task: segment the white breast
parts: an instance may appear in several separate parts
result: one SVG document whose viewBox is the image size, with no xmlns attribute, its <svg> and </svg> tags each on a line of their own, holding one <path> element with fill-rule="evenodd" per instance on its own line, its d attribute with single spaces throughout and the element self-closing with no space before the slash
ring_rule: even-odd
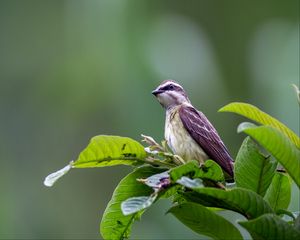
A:
<svg viewBox="0 0 300 240">
<path fill-rule="evenodd" d="M 175 154 L 180 156 L 185 160 L 197 160 L 200 162 L 204 162 L 208 157 L 207 155 L 197 143 L 190 135 L 185 128 L 180 118 L 178 110 L 180 106 L 170 109 L 170 110 L 166 111 L 165 134 L 165 138 L 169 146 Z"/>
</svg>

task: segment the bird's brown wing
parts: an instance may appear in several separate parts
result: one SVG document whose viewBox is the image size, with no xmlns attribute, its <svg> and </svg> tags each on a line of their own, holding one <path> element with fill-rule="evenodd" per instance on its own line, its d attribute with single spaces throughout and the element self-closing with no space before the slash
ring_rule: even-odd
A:
<svg viewBox="0 0 300 240">
<path fill-rule="evenodd" d="M 182 106 L 179 110 L 179 115 L 182 122 L 184 126 L 189 133 L 192 137 L 199 145 L 211 159 L 217 162 L 222 168 L 222 169 L 232 177 L 233 177 L 233 161 L 226 147 L 219 136 L 216 130 L 203 113 L 198 111 L 194 108 L 189 106 Z"/>
</svg>

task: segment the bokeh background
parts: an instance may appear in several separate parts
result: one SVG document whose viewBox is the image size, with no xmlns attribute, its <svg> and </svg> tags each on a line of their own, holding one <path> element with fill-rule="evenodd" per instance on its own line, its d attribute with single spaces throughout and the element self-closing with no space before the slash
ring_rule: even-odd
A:
<svg viewBox="0 0 300 240">
<path fill-rule="evenodd" d="M 232 101 L 240 101 L 252 103 L 279 119 L 299 134 L 299 109 L 291 83 L 299 85 L 299 0 L 279 1 L 215 1 L 192 0 L 187 1 L 163 0 L 72 0 L 30 1 L 0 0 L 0 207 L 0 239 L 90 239 L 99 238 L 99 224 L 102 214 L 115 186 L 131 169 L 125 166 L 106 168 L 73 170 L 50 189 L 43 186 L 44 177 L 62 167 L 77 156 L 93 135 L 110 134 L 126 136 L 139 140 L 141 132 L 159 139 L 163 139 L 164 111 L 150 93 L 163 79 L 176 79 L 184 86 L 195 106 L 204 112 L 216 127 L 234 157 L 244 137 L 236 132 L 237 124 L 245 119 L 228 113 L 217 113 L 219 108 Z M 142 220 L 133 226 L 132 239 L 194 239 L 198 237 L 170 215 L 164 215 L 171 202 L 162 201 L 143 215 Z M 299 191 L 294 187 L 290 210 L 299 210 Z"/>
</svg>

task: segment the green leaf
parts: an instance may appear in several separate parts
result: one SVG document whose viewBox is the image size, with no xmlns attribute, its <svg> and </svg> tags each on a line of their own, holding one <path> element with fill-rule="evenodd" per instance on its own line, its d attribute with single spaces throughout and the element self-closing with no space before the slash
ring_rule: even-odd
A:
<svg viewBox="0 0 300 240">
<path fill-rule="evenodd" d="M 229 190 L 220 190 L 220 189 L 205 187 L 207 188 L 191 188 L 194 192 L 189 192 L 182 194 L 190 201 L 197 202 L 208 207 L 214 207 L 226 209 L 241 213 L 244 216 L 249 219 L 255 218 L 265 213 L 273 213 L 272 209 L 266 201 L 259 195 L 252 191 L 245 189 L 241 188 L 237 188 Z"/>
<path fill-rule="evenodd" d="M 50 187 L 60 178 L 64 175 L 72 168 L 78 168 L 101 167 L 110 166 L 123 164 L 124 165 L 135 165 L 142 164 L 146 162 L 147 153 L 145 152 L 144 148 L 141 144 L 134 140 L 126 137 L 100 135 L 92 138 L 90 142 L 86 148 L 82 151 L 76 161 L 71 161 L 68 165 L 61 169 L 55 172 L 50 174 L 46 177 L 44 181 L 44 185 Z"/>
<path fill-rule="evenodd" d="M 260 152 L 258 147 L 256 143 L 248 136 L 243 142 L 239 151 L 236 158 L 234 168 L 234 173 L 236 185 L 238 187 L 246 188 L 255 192 L 262 196 L 265 194 L 271 182 L 275 172 L 277 164 L 275 161 L 271 161 L 270 157 L 266 157 Z"/>
<path fill-rule="evenodd" d="M 222 169 L 215 161 L 211 160 L 207 160 L 201 165 L 200 170 L 201 171 L 196 172 L 195 177 L 197 178 L 206 179 L 218 182 L 223 182 L 225 181 L 224 176 Z"/>
<path fill-rule="evenodd" d="M 282 240 L 296 240 L 300 239 L 300 232 L 296 230 L 293 226 L 284 221 L 277 216 L 273 214 L 265 214 L 255 219 L 248 221 L 240 221 L 239 224 L 249 231 L 249 232 L 253 238 L 254 239 L 259 239 L 263 240 L 267 239 Z"/>
<path fill-rule="evenodd" d="M 276 158 L 286 170 L 299 187 L 300 189 L 300 150 L 282 133 L 278 130 L 270 126 L 257 126 L 253 124 L 245 123 L 239 124 L 238 130 L 244 132 L 249 135 L 253 138 L 258 142 Z"/>
<path fill-rule="evenodd" d="M 265 197 L 264 198 L 270 205 L 275 212 L 281 209 L 287 209 L 289 205 L 291 198 L 291 183 L 288 176 L 284 174 L 277 172 L 274 176 L 272 180 L 272 182 L 269 188 L 266 193 Z"/>
<path fill-rule="evenodd" d="M 188 176 L 192 178 L 196 178 L 207 179 L 218 182 L 222 182 L 224 181 L 224 177 L 223 172 L 221 168 L 217 163 L 212 160 L 206 160 L 205 163 L 200 166 L 198 162 L 196 161 L 190 161 L 184 164 L 177 167 L 171 169 L 169 173 L 171 178 L 172 182 L 175 182 L 183 176 Z"/>
<path fill-rule="evenodd" d="M 213 212 L 209 210 L 202 205 L 190 202 L 186 202 L 181 204 L 180 204 L 169 209 L 167 213 L 172 213 L 175 217 L 185 225 L 197 233 L 205 235 L 210 237 L 214 239 L 243 239 L 238 229 L 231 223 L 227 220 Z"/>
<path fill-rule="evenodd" d="M 152 175 L 164 171 L 164 170 L 158 168 L 148 167 L 140 167 L 133 172 L 129 174 L 124 178 L 120 182 L 116 188 L 111 199 L 108 204 L 102 218 L 100 225 L 100 231 L 104 239 L 109 239 L 114 240 L 127 238 L 129 236 L 133 222 L 140 217 L 143 211 L 130 215 L 124 216 L 121 209 L 121 203 L 129 198 L 139 196 L 149 196 L 153 191 L 151 188 L 137 181 L 137 179 L 151 176 Z"/>
<path fill-rule="evenodd" d="M 158 196 L 161 200 L 161 198 L 166 199 L 173 197 L 177 197 L 178 193 L 177 195 L 178 191 L 182 188 L 181 187 L 180 185 L 173 185 L 159 192 L 159 196 Z"/>
<path fill-rule="evenodd" d="M 279 215 L 281 216 L 283 220 L 287 221 L 287 219 L 292 219 L 292 221 L 295 221 L 296 219 L 295 215 L 291 212 L 287 210 L 281 209 L 277 210 L 275 213 L 277 214 L 275 215 Z"/>
<path fill-rule="evenodd" d="M 78 168 L 101 167 L 117 165 L 136 165 L 147 156 L 143 146 L 135 140 L 126 137 L 102 135 L 100 135 L 92 138 L 90 142 L 86 148 L 81 152 L 77 160 L 73 162 L 73 167 Z"/>
<path fill-rule="evenodd" d="M 266 113 L 262 111 L 258 108 L 250 104 L 237 102 L 235 102 L 227 105 L 218 110 L 220 111 L 218 112 L 231 112 L 244 116 L 261 124 L 271 126 L 277 129 L 284 134 L 299 148 L 300 148 L 300 140 L 298 136 L 295 133 L 282 123 L 276 119 Z"/>
<path fill-rule="evenodd" d="M 196 172 L 198 172 L 200 167 L 198 162 L 196 161 L 190 161 L 184 164 L 171 169 L 170 168 L 169 174 L 172 182 L 174 183 L 183 176 L 188 176 L 192 177 L 195 176 Z"/>
</svg>

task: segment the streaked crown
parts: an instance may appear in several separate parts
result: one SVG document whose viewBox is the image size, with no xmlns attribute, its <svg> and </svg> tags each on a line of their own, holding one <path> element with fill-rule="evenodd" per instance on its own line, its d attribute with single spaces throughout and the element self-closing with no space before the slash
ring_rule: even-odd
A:
<svg viewBox="0 0 300 240">
<path fill-rule="evenodd" d="M 185 103 L 190 103 L 190 101 L 187 96 L 182 86 L 173 80 L 165 80 L 153 91 L 152 92 L 153 95 L 155 95 L 160 103 L 164 108 L 169 109 L 182 104 Z"/>
</svg>

